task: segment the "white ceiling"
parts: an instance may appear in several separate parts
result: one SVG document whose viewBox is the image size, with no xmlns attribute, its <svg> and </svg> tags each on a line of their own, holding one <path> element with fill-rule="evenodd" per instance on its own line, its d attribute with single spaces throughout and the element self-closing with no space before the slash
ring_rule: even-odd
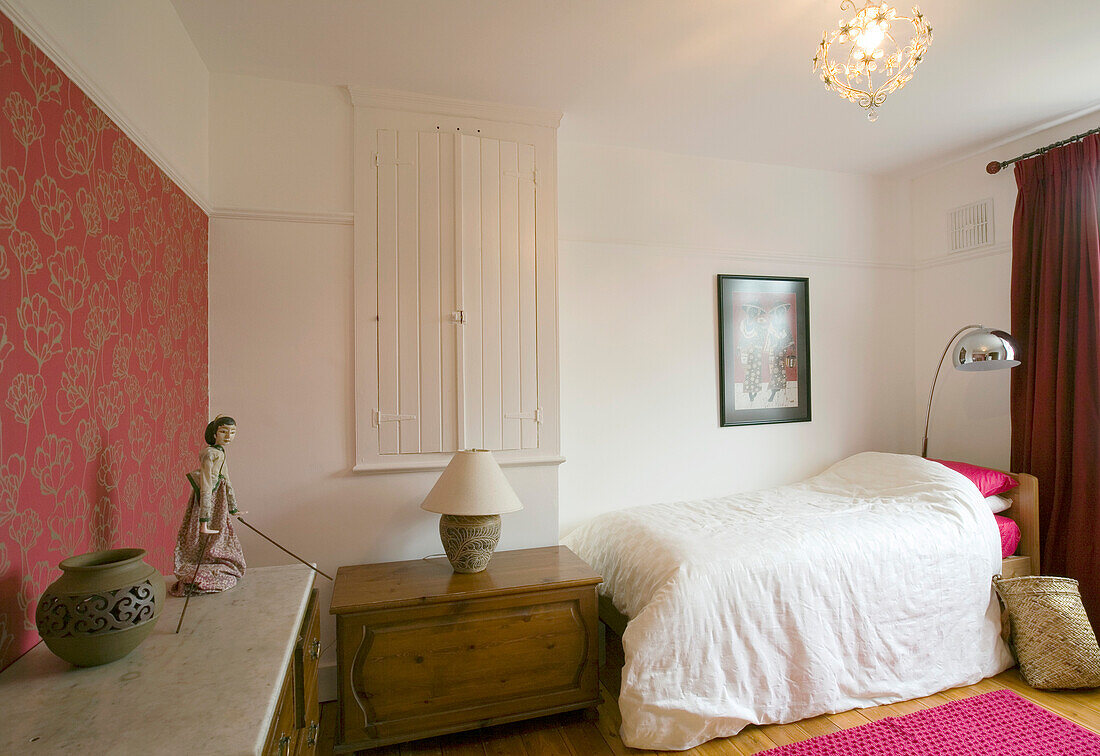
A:
<svg viewBox="0 0 1100 756">
<path fill-rule="evenodd" d="M 921 7 L 934 29 L 933 47 L 907 87 L 888 98 L 876 123 L 868 123 L 862 110 L 827 91 L 812 72 L 810 60 L 822 33 L 842 17 L 836 0 L 358 0 L 172 0 L 209 70 L 320 84 L 349 84 L 563 110 L 561 138 L 767 163 L 877 174 L 909 171 L 1067 115 L 1100 107 L 1100 0 L 925 0 Z"/>
</svg>

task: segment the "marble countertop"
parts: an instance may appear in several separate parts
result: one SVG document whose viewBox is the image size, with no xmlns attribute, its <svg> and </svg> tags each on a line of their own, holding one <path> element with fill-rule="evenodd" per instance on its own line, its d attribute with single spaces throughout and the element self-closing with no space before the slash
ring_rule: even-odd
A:
<svg viewBox="0 0 1100 756">
<path fill-rule="evenodd" d="M 156 626 L 145 642 L 123 659 L 99 667 L 76 668 L 54 656 L 41 642 L 0 674 L 0 754 L 104 753 L 120 754 L 260 754 L 313 584 L 313 573 L 304 564 L 248 569 L 243 580 L 229 592 L 192 597 L 180 634 L 174 632 L 185 600 L 169 596 Z"/>
</svg>

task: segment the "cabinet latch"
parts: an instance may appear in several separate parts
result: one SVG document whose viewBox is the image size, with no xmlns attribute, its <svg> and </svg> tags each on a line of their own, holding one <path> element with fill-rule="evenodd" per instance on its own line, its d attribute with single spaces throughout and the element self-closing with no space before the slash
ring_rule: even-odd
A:
<svg viewBox="0 0 1100 756">
<path fill-rule="evenodd" d="M 520 171 L 506 169 L 501 171 L 502 176 L 528 179 L 537 185 L 539 176 L 538 169 L 533 169 L 528 176 L 524 176 Z"/>
<path fill-rule="evenodd" d="M 451 313 L 450 318 L 450 323 L 458 325 L 463 325 L 467 323 L 466 315 L 464 310 L 456 310 Z"/>
<path fill-rule="evenodd" d="M 384 164 L 381 152 L 375 152 L 373 155 L 373 162 L 376 167 L 381 167 L 384 165 L 415 165 L 415 161 L 403 161 L 397 160 L 386 162 Z"/>
<path fill-rule="evenodd" d="M 507 413 L 503 414 L 505 419 L 528 419 L 533 420 L 537 423 L 541 424 L 543 421 L 543 411 L 541 406 L 533 411 Z"/>
<path fill-rule="evenodd" d="M 418 415 L 408 414 L 399 414 L 383 413 L 378 408 L 374 408 L 372 415 L 372 427 L 379 428 L 382 422 L 395 422 L 416 420 Z"/>
</svg>

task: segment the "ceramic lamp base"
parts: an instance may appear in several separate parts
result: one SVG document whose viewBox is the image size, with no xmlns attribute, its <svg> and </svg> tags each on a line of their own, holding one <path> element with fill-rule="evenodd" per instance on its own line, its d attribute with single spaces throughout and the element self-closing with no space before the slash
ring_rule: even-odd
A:
<svg viewBox="0 0 1100 756">
<path fill-rule="evenodd" d="M 455 573 L 477 573 L 486 568 L 499 541 L 501 530 L 501 515 L 460 516 L 444 514 L 440 519 L 439 530 L 442 543 Z"/>
</svg>

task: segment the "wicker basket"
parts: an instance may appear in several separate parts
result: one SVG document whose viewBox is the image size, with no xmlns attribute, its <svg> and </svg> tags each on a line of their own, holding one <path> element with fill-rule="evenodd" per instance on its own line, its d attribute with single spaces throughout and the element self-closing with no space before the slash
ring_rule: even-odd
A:
<svg viewBox="0 0 1100 756">
<path fill-rule="evenodd" d="M 1040 689 L 1068 689 L 1100 687 L 1100 648 L 1083 606 L 1075 579 L 1044 576 L 1026 576 L 1006 579 L 994 578 L 995 587 L 1007 609 L 1011 626 L 1011 646 L 1019 664 L 1021 675 L 1030 686 Z"/>
</svg>

